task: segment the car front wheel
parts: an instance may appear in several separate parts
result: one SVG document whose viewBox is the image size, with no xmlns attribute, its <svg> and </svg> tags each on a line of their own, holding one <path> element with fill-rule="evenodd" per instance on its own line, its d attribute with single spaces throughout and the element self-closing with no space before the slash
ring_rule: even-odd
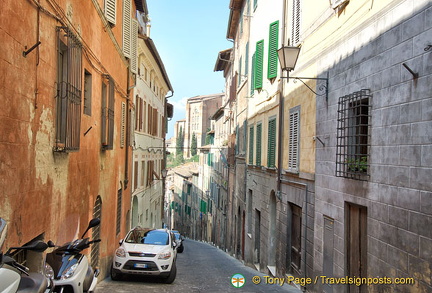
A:
<svg viewBox="0 0 432 293">
<path fill-rule="evenodd" d="M 173 262 L 170 273 L 169 273 L 168 277 L 164 280 L 165 282 L 165 283 L 169 284 L 173 283 L 176 277 L 176 266 L 175 262 Z"/>
<path fill-rule="evenodd" d="M 115 269 L 114 270 L 111 266 L 111 270 L 110 275 L 112 280 L 116 281 L 121 280 L 122 276 L 122 273 L 119 271 Z"/>
</svg>

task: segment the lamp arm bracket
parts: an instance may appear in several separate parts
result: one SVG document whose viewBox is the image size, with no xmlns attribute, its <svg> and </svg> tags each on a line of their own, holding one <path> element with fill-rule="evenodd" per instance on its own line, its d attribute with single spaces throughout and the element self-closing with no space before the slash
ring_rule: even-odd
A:
<svg viewBox="0 0 432 293">
<path fill-rule="evenodd" d="M 318 96 L 322 96 L 325 95 L 326 97 L 326 102 L 328 99 L 328 78 L 321 78 L 303 77 L 294 77 L 288 76 L 286 77 L 280 77 L 283 78 L 292 79 L 301 81 L 304 85 L 316 95 Z M 325 81 L 325 84 L 321 84 L 318 88 L 319 93 L 316 92 L 309 86 L 303 81 L 303 79 L 312 80 L 321 80 Z"/>
</svg>

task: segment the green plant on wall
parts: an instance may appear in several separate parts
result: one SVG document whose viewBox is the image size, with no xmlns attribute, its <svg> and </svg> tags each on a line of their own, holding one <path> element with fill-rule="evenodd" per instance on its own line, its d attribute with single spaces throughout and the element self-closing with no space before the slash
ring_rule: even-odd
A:
<svg viewBox="0 0 432 293">
<path fill-rule="evenodd" d="M 363 156 L 365 157 L 357 158 L 358 159 L 351 158 L 346 160 L 346 165 L 349 171 L 356 172 L 367 172 L 368 166 L 368 164 L 367 157 Z"/>
</svg>

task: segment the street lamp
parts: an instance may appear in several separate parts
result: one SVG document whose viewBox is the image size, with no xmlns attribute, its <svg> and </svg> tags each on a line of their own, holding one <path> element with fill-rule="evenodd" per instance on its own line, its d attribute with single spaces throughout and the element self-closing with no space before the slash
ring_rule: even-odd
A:
<svg viewBox="0 0 432 293">
<path fill-rule="evenodd" d="M 286 46 L 282 46 L 278 51 L 278 57 L 280 65 L 282 70 L 287 72 L 287 76 L 285 77 L 282 76 L 281 78 L 292 79 L 299 80 L 315 94 L 317 95 L 326 95 L 326 102 L 328 99 L 328 78 L 323 78 L 301 77 L 290 77 L 289 74 L 290 71 L 294 70 L 299 56 L 300 51 L 299 47 Z M 327 83 L 318 87 L 319 91 L 324 91 L 324 93 L 320 94 L 316 92 L 303 81 L 303 79 L 323 80 Z"/>
<path fill-rule="evenodd" d="M 278 57 L 282 71 L 286 71 L 289 72 L 293 70 L 294 70 L 300 51 L 300 48 L 298 47 L 285 46 L 280 48 L 277 52 L 278 52 Z"/>
</svg>

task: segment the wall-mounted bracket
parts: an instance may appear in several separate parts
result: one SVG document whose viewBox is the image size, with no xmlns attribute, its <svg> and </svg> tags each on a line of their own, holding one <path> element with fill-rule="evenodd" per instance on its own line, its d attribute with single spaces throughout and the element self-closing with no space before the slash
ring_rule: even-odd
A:
<svg viewBox="0 0 432 293">
<path fill-rule="evenodd" d="M 288 76 L 286 77 L 282 77 L 280 78 L 292 79 L 301 81 L 304 85 L 316 95 L 318 96 L 322 96 L 325 95 L 326 101 L 327 103 L 328 99 L 328 78 L 318 78 L 300 77 L 292 77 Z M 321 84 L 318 88 L 318 93 L 316 92 L 309 86 L 303 81 L 303 79 L 312 80 L 321 80 L 325 81 L 325 84 Z"/>
<path fill-rule="evenodd" d="M 412 74 L 414 79 L 417 79 L 419 76 L 419 74 L 414 72 L 411 68 L 410 69 L 406 63 L 402 63 L 403 66 Z"/>
<path fill-rule="evenodd" d="M 27 50 L 22 52 L 23 56 L 24 57 L 25 57 L 32 51 L 41 44 L 41 41 L 38 41 L 37 43 Z M 27 49 L 26 45 L 25 48 L 26 49 Z"/>
</svg>

